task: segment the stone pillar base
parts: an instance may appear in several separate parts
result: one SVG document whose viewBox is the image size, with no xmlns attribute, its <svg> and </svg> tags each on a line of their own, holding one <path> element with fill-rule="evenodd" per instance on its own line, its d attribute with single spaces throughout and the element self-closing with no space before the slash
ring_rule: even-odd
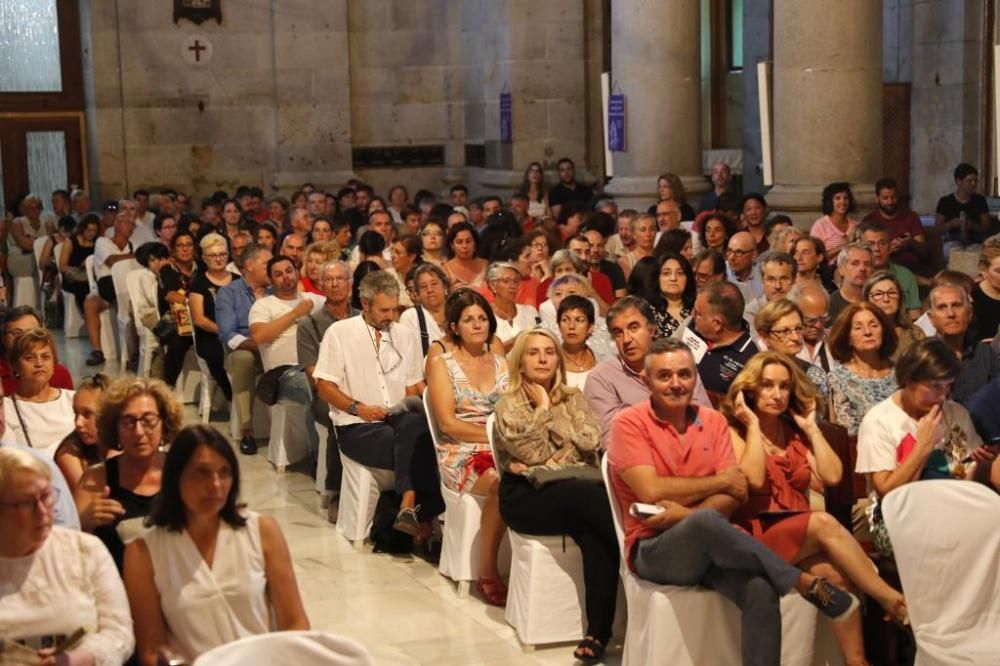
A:
<svg viewBox="0 0 1000 666">
<path fill-rule="evenodd" d="M 643 213 L 658 200 L 657 181 L 658 175 L 652 176 L 614 176 L 605 188 L 605 192 L 613 196 L 618 205 L 619 210 L 630 208 Z M 687 194 L 687 203 L 697 209 L 697 196 L 708 191 L 710 184 L 702 175 L 681 175 L 680 177 Z"/>
<path fill-rule="evenodd" d="M 769 210 L 773 213 L 782 213 L 790 216 L 798 228 L 808 230 L 816 219 L 822 216 L 822 192 L 827 184 L 792 185 L 788 184 L 776 184 L 767 192 L 766 197 Z M 851 189 L 858 209 L 850 216 L 859 220 L 876 206 L 876 198 L 874 192 L 874 183 L 850 183 Z"/>
</svg>

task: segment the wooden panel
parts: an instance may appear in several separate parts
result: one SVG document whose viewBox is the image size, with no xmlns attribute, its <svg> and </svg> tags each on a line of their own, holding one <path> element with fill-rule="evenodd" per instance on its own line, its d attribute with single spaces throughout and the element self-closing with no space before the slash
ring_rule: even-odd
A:
<svg viewBox="0 0 1000 666">
<path fill-rule="evenodd" d="M 909 83 L 884 83 L 883 86 L 882 105 L 883 145 L 883 166 L 882 175 L 894 178 L 899 185 L 900 199 L 905 202 L 909 202 L 910 148 L 911 133 L 910 112 L 911 88 Z"/>
</svg>

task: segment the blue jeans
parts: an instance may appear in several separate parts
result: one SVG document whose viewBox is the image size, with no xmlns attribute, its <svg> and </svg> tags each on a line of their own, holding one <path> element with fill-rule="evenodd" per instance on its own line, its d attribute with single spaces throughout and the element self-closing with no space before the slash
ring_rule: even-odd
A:
<svg viewBox="0 0 1000 666">
<path fill-rule="evenodd" d="M 319 439 L 311 409 L 312 396 L 305 372 L 301 368 L 293 367 L 284 372 L 279 379 L 279 400 L 285 399 L 302 405 L 304 410 L 307 436 L 307 446 L 311 457 L 317 457 L 319 448 Z"/>
</svg>

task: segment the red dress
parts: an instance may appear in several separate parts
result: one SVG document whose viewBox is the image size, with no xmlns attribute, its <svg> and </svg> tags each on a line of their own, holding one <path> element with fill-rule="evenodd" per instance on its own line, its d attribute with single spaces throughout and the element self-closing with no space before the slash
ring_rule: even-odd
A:
<svg viewBox="0 0 1000 666">
<path fill-rule="evenodd" d="M 800 432 L 796 430 L 789 441 L 784 455 L 768 454 L 765 461 L 767 478 L 760 489 L 751 489 L 748 502 L 733 515 L 733 522 L 744 528 L 787 562 L 794 563 L 805 541 L 811 509 L 806 495 L 811 477 L 806 448 Z M 762 512 L 791 512 L 784 515 L 761 516 Z"/>
</svg>

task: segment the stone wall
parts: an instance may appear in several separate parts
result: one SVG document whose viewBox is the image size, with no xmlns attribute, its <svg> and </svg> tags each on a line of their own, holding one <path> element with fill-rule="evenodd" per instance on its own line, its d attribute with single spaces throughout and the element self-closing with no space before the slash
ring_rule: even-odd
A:
<svg viewBox="0 0 1000 666">
<path fill-rule="evenodd" d="M 200 195 L 219 189 L 231 190 L 240 183 L 261 185 L 266 191 L 286 190 L 304 178 L 332 186 L 350 175 L 351 144 L 346 0 L 284 0 L 280 3 L 224 4 L 223 26 L 210 21 L 198 26 L 186 21 L 172 23 L 172 3 L 91 0 L 82 7 L 89 21 L 89 53 L 94 83 L 88 111 L 91 116 L 96 157 L 93 186 L 105 197 L 141 187 L 175 186 Z M 196 34 L 212 44 L 212 58 L 205 65 L 190 64 L 184 57 L 185 39 Z"/>
<path fill-rule="evenodd" d="M 911 185 L 914 209 L 922 214 L 932 214 L 938 198 L 954 189 L 952 174 L 955 165 L 964 161 L 983 168 L 981 111 L 982 36 L 983 0 L 927 0 L 913 4 L 912 96 Z"/>
</svg>

